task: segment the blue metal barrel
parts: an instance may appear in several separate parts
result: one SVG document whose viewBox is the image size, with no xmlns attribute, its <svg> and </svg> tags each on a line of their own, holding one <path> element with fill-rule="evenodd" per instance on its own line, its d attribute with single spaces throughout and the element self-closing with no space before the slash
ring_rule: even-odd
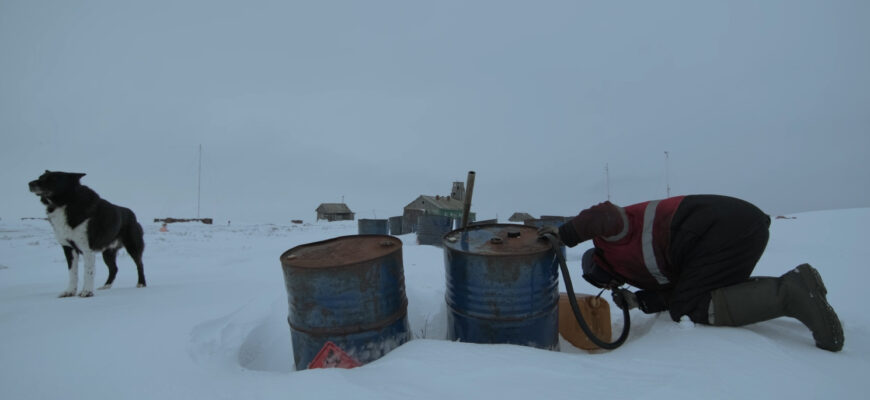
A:
<svg viewBox="0 0 870 400">
<path fill-rule="evenodd" d="M 403 216 L 395 216 L 389 218 L 390 234 L 396 236 L 404 234 L 402 225 L 403 220 Z"/>
<path fill-rule="evenodd" d="M 410 339 L 402 257 L 402 242 L 398 238 L 382 235 L 346 236 L 294 247 L 280 256 L 288 296 L 290 329 L 296 370 L 304 370 L 328 341 L 332 342 L 361 364 L 376 360 Z"/>
<path fill-rule="evenodd" d="M 358 219 L 358 235 L 386 235 L 388 232 L 388 220 L 384 219 Z"/>
<path fill-rule="evenodd" d="M 558 266 L 555 253 L 547 242 L 538 240 L 536 229 L 529 226 L 508 224 L 473 225 L 448 233 L 443 240 L 447 288 L 445 296 L 448 307 L 448 339 L 477 343 L 508 343 L 554 350 L 558 349 Z"/>
<path fill-rule="evenodd" d="M 441 246 L 443 237 L 444 235 L 452 230 L 453 219 L 447 216 L 429 215 L 423 215 L 418 217 L 417 228 L 417 235 L 418 243 L 422 245 L 430 245 Z"/>
</svg>

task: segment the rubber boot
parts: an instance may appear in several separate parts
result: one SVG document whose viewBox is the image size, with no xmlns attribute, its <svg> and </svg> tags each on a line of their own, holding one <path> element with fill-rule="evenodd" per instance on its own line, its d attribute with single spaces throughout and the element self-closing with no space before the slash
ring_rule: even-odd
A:
<svg viewBox="0 0 870 400">
<path fill-rule="evenodd" d="M 711 294 L 711 307 L 710 324 L 720 326 L 740 326 L 784 316 L 792 317 L 798 319 L 812 331 L 817 347 L 831 351 L 841 351 L 844 341 L 842 326 L 837 315 L 826 299 L 827 290 L 817 270 L 807 264 L 803 264 L 778 278 L 767 277 L 753 278 L 747 282 L 715 290 Z"/>
</svg>

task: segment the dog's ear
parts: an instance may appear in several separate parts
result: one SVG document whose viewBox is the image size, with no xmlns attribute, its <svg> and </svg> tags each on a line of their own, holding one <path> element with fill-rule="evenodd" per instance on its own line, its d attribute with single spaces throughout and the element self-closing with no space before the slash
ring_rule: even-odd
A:
<svg viewBox="0 0 870 400">
<path fill-rule="evenodd" d="M 72 177 L 77 181 L 81 179 L 83 177 L 87 175 L 84 173 L 71 173 Z"/>
</svg>

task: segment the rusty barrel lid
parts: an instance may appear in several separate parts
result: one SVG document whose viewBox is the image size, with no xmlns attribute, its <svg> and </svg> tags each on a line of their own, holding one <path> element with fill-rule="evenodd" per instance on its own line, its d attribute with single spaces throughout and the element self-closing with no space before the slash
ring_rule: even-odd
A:
<svg viewBox="0 0 870 400">
<path fill-rule="evenodd" d="M 283 253 L 280 258 L 283 268 L 326 268 L 347 266 L 371 261 L 388 255 L 401 249 L 403 243 L 398 238 L 386 235 L 354 235 L 338 237 L 323 241 L 297 246 Z"/>
<path fill-rule="evenodd" d="M 452 231 L 446 234 L 443 239 L 445 249 L 466 253 L 490 256 L 512 256 L 537 254 L 551 250 L 549 243 L 538 238 L 537 229 L 529 226 L 513 224 L 485 224 L 483 225 L 473 225 L 466 228 Z"/>
</svg>

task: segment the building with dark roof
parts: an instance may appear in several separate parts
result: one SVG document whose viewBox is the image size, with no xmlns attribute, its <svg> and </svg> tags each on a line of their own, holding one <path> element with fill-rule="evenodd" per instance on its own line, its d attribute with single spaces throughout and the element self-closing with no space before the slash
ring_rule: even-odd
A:
<svg viewBox="0 0 870 400">
<path fill-rule="evenodd" d="M 355 220 L 355 213 L 352 212 L 346 204 L 342 203 L 322 203 L 316 210 L 317 216 L 317 220 L 337 221 L 348 220 Z"/>
<path fill-rule="evenodd" d="M 423 215 L 430 215 L 447 216 L 456 219 L 461 219 L 463 213 L 465 190 L 463 182 L 454 182 L 452 186 L 451 195 L 447 196 L 439 196 L 421 195 L 404 207 L 403 220 L 403 233 L 416 232 L 417 218 Z M 469 218 L 472 222 L 475 217 L 475 213 L 470 213 Z"/>
<path fill-rule="evenodd" d="M 531 215 L 527 213 L 523 212 L 515 212 L 508 220 L 511 222 L 519 222 L 521 223 L 527 220 L 530 220 L 535 218 Z"/>
</svg>

